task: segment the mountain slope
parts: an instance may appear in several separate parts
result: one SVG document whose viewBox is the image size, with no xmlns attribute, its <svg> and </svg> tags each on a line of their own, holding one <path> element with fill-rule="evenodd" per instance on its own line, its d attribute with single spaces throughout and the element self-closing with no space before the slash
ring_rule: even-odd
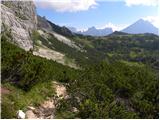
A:
<svg viewBox="0 0 160 120">
<path fill-rule="evenodd" d="M 6 95 L 2 94 L 2 118 L 16 118 L 16 111 L 20 109 L 24 111 L 31 109 L 30 105 L 34 106 L 31 108 L 36 108 L 42 105 L 43 101 L 50 100 L 54 101 L 55 98 L 60 99 L 55 93 L 51 83 L 55 80 L 59 81 L 66 87 L 67 91 L 69 97 L 60 100 L 53 113 L 52 109 L 46 109 L 44 118 L 48 118 L 51 113 L 56 118 L 78 118 L 137 118 L 158 118 L 158 77 L 153 70 L 148 67 L 142 65 L 138 65 L 141 63 L 134 64 L 131 62 L 115 62 L 109 63 L 105 61 L 100 63 L 89 66 L 85 69 L 77 70 L 62 65 L 50 60 L 35 56 L 30 52 L 26 52 L 15 45 L 8 42 L 2 36 L 2 84 L 5 89 L 10 91 Z M 113 51 L 118 54 L 121 49 L 127 46 L 127 42 L 123 46 L 124 37 L 119 40 L 119 36 L 115 36 L 114 35 L 115 39 L 106 37 L 101 41 L 108 50 L 113 46 L 118 50 L 111 49 L 111 53 Z M 111 47 L 107 46 L 103 41 L 110 42 Z M 148 40 L 158 36 L 148 36 Z M 133 42 L 129 39 L 126 40 L 130 42 L 131 46 Z M 112 44 L 117 41 L 117 46 Z M 101 40 L 98 39 L 95 41 L 99 42 Z M 142 38 L 141 34 L 138 38 Z M 138 45 L 133 47 L 139 47 L 139 43 Z M 136 52 L 140 51 L 136 48 Z M 124 50 L 124 52 L 128 50 Z"/>
<path fill-rule="evenodd" d="M 47 40 L 51 37 L 53 37 L 55 41 L 60 41 L 61 43 L 73 48 L 73 51 L 77 50 L 82 51 L 83 51 L 80 47 L 67 37 L 73 36 L 72 32 L 66 28 L 65 27 L 61 27 L 47 20 L 43 17 L 38 16 L 36 13 L 35 6 L 33 2 L 34 1 L 27 1 L 23 2 L 19 1 L 2 1 L 1 8 L 2 6 L 2 13 L 1 11 L 2 17 L 2 30 L 1 34 L 8 38 L 7 39 L 7 40 L 17 45 L 23 49 L 27 51 L 32 50 L 35 55 L 38 55 L 45 58 L 55 60 L 58 62 L 71 67 L 75 67 L 74 59 L 67 58 L 65 53 L 63 53 L 57 49 L 55 51 L 54 47 L 50 48 L 47 46 L 51 46 L 52 43 Z M 34 34 L 37 33 L 37 35 Z"/>
<path fill-rule="evenodd" d="M 73 36 L 72 32 L 67 28 L 63 26 L 64 27 L 61 27 L 48 20 L 44 17 L 42 17 L 38 15 L 37 14 L 38 22 L 38 28 L 41 29 L 45 29 L 51 31 L 53 31 L 59 34 L 66 36 Z"/>
<path fill-rule="evenodd" d="M 31 5 L 28 3 L 23 4 L 23 1 L 17 3 L 11 2 L 15 7 L 4 9 L 2 9 L 5 14 L 3 17 L 8 17 L 2 22 L 5 23 L 12 16 L 14 16 L 12 21 L 17 21 L 9 23 L 8 29 L 3 28 L 1 44 L 2 44 L 1 67 L 2 90 L 2 111 L 1 109 L 2 118 L 17 118 L 16 114 L 19 109 L 25 112 L 29 110 L 32 114 L 36 113 L 37 118 L 66 118 L 70 119 L 77 118 L 101 118 L 112 119 L 147 118 L 159 118 L 159 83 L 158 79 L 159 67 L 159 39 L 157 35 L 153 34 L 128 34 L 121 32 L 115 32 L 109 36 L 97 37 L 74 34 L 65 27 L 61 27 L 45 19 L 39 17 L 37 29 L 25 29 L 29 25 L 34 21 L 28 21 L 28 25 L 21 15 L 19 17 L 11 13 L 16 10 L 18 12 L 22 10 L 27 17 L 33 7 L 30 6 L 20 7 L 26 4 Z M 15 39 L 18 35 L 13 34 L 13 29 L 12 27 L 17 25 L 16 29 L 20 28 L 25 30 L 25 31 L 32 42 L 31 46 L 34 48 L 30 50 L 29 46 L 25 43 L 26 46 L 21 46 L 16 42 L 23 42 L 24 39 Z M 61 95 L 56 94 L 56 91 L 61 92 L 60 89 L 56 90 L 55 87 L 54 81 L 58 81 L 59 87 L 62 87 L 66 89 L 67 95 L 63 99 Z M 10 42 L 13 36 L 16 43 Z M 33 18 L 30 15 L 28 19 Z M 29 51 L 25 51 L 27 47 Z M 25 33 L 21 35 L 24 37 Z"/>
<path fill-rule="evenodd" d="M 59 45 L 56 43 L 60 43 L 69 48 L 72 48 L 71 46 L 70 47 L 67 40 L 67 43 L 64 43 L 63 40 L 63 36 L 61 40 L 58 35 L 57 39 L 54 35 L 55 34 L 57 35 L 57 33 L 52 34 L 54 33 L 52 33 L 40 30 L 39 30 L 35 32 L 34 32 L 32 36 L 34 41 L 34 49 L 33 54 L 36 55 L 49 59 L 53 60 L 64 65 L 67 65 L 71 67 L 77 68 L 77 66 L 74 61 L 74 59 L 71 59 L 65 55 L 67 54 L 63 52 L 59 49 L 55 49 L 57 48 L 55 47 Z M 73 49 L 77 49 L 75 48 L 73 48 Z"/>
<path fill-rule="evenodd" d="M 124 32 L 133 34 L 146 33 L 153 33 L 157 35 L 160 34 L 158 32 L 158 28 L 154 27 L 151 23 L 142 19 L 141 19 L 137 21 L 131 25 L 121 31 Z"/>
<path fill-rule="evenodd" d="M 107 36 L 111 36 L 124 35 L 128 35 L 128 33 L 120 32 L 121 31 L 116 31 L 112 33 Z"/>
</svg>

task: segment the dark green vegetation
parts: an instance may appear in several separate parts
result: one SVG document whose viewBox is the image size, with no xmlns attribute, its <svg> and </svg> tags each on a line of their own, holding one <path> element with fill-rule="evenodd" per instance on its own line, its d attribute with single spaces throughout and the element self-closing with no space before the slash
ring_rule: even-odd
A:
<svg viewBox="0 0 160 120">
<path fill-rule="evenodd" d="M 80 52 L 58 41 L 52 35 L 48 40 L 55 46 L 50 46 L 44 38 L 34 33 L 33 38 L 42 41 L 43 44 L 52 49 L 65 53 L 67 57 L 74 58 L 76 61 L 83 69 L 79 70 L 72 69 L 66 66 L 64 66 L 53 61 L 32 55 L 32 51 L 27 52 L 6 41 L 11 38 L 7 32 L 2 38 L 1 44 L 2 46 L 2 65 L 1 69 L 2 77 L 2 86 L 10 89 L 11 93 L 12 94 L 2 95 L 2 118 L 15 118 L 15 112 L 19 109 L 25 110 L 27 105 L 32 104 L 36 106 L 42 102 L 47 97 L 54 95 L 54 93 L 51 89 L 51 82 L 55 80 L 66 84 L 67 91 L 70 97 L 68 100 L 61 99 L 60 104 L 57 108 L 56 113 L 57 118 L 159 118 L 159 109 L 158 74 L 158 36 L 151 34 L 127 35 L 112 35 L 104 37 L 96 37 L 76 35 L 69 36 L 70 39 L 74 40 L 77 44 L 81 44 L 86 51 L 87 52 Z M 72 112 L 73 107 L 77 108 L 79 112 Z"/>
<path fill-rule="evenodd" d="M 82 73 L 77 80 L 69 84 L 68 88 L 70 93 L 72 97 L 71 96 L 72 105 L 76 107 L 80 110 L 76 117 L 85 118 L 158 118 L 158 76 L 153 73 L 149 68 L 145 67 L 133 66 L 129 66 L 123 63 L 119 62 L 110 64 L 103 62 L 99 64 L 88 68 Z"/>
<path fill-rule="evenodd" d="M 51 60 L 47 60 L 47 59 L 35 56 L 30 53 L 33 51 L 25 52 L 25 51 L 6 41 L 5 41 L 3 35 L 2 38 L 2 42 L 1 40 L 2 50 L 2 65 L 1 69 L 2 75 L 2 83 L 5 82 L 9 81 L 16 85 L 18 87 L 26 91 L 30 90 L 34 85 L 40 82 L 47 82 L 50 80 L 67 81 L 68 79 L 72 79 L 76 74 L 76 70 L 66 67 Z"/>
</svg>

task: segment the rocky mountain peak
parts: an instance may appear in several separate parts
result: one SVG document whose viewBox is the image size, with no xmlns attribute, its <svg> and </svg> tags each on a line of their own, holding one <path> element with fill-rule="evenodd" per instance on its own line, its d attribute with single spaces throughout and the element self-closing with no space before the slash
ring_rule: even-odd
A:
<svg viewBox="0 0 160 120">
<path fill-rule="evenodd" d="M 122 32 L 124 32 L 132 34 L 147 33 L 152 33 L 158 35 L 159 31 L 158 33 L 158 27 L 157 29 L 154 25 L 153 27 L 153 24 L 148 21 L 141 19 L 138 20 L 134 23 L 123 29 Z"/>
</svg>

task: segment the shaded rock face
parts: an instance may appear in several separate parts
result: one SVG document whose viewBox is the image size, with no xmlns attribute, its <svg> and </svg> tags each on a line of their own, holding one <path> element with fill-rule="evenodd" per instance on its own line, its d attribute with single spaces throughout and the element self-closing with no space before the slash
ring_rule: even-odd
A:
<svg viewBox="0 0 160 120">
<path fill-rule="evenodd" d="M 32 31 L 37 29 L 37 17 L 35 8 L 36 9 L 34 4 L 33 1 L 2 1 L 1 6 L 1 11 L 2 29 L 2 33 L 6 31 L 10 31 L 10 33 L 12 37 L 11 42 L 18 45 L 20 47 L 26 50 L 27 51 L 31 49 L 33 49 L 33 42 L 31 38 Z"/>
<path fill-rule="evenodd" d="M 65 26 L 61 27 L 47 20 L 45 17 L 37 16 L 38 22 L 38 29 L 43 29 L 47 31 L 53 31 L 59 34 L 69 37 L 73 36 L 73 33 L 67 28 Z"/>
<path fill-rule="evenodd" d="M 52 27 L 51 26 L 48 22 L 45 17 L 37 16 L 38 24 L 37 25 L 38 29 L 44 29 L 50 31 L 52 31 Z"/>
</svg>

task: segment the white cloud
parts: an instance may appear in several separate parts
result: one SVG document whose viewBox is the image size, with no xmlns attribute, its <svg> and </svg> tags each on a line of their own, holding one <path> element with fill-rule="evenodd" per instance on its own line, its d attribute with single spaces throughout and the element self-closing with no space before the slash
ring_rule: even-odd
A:
<svg viewBox="0 0 160 120">
<path fill-rule="evenodd" d="M 110 28 L 112 28 L 113 31 L 119 31 L 123 29 L 129 25 L 127 24 L 114 24 L 110 22 L 105 25 L 100 27 L 96 27 L 99 29 Z"/>
<path fill-rule="evenodd" d="M 153 24 L 155 27 L 159 28 L 160 26 L 160 20 L 159 16 L 148 16 L 141 18 L 145 20 L 146 20 Z"/>
<path fill-rule="evenodd" d="M 79 31 L 83 32 L 88 30 L 88 28 L 77 28 L 77 31 Z"/>
<path fill-rule="evenodd" d="M 45 0 L 47 1 L 41 0 L 35 0 L 37 5 L 40 7 L 45 8 L 50 8 L 55 10 L 59 12 L 71 12 L 84 11 L 90 9 L 88 8 L 93 8 L 97 6 L 97 4 L 95 0 Z"/>
<path fill-rule="evenodd" d="M 158 0 L 125 0 L 126 5 L 128 6 L 139 5 L 152 6 L 158 6 Z"/>
</svg>

